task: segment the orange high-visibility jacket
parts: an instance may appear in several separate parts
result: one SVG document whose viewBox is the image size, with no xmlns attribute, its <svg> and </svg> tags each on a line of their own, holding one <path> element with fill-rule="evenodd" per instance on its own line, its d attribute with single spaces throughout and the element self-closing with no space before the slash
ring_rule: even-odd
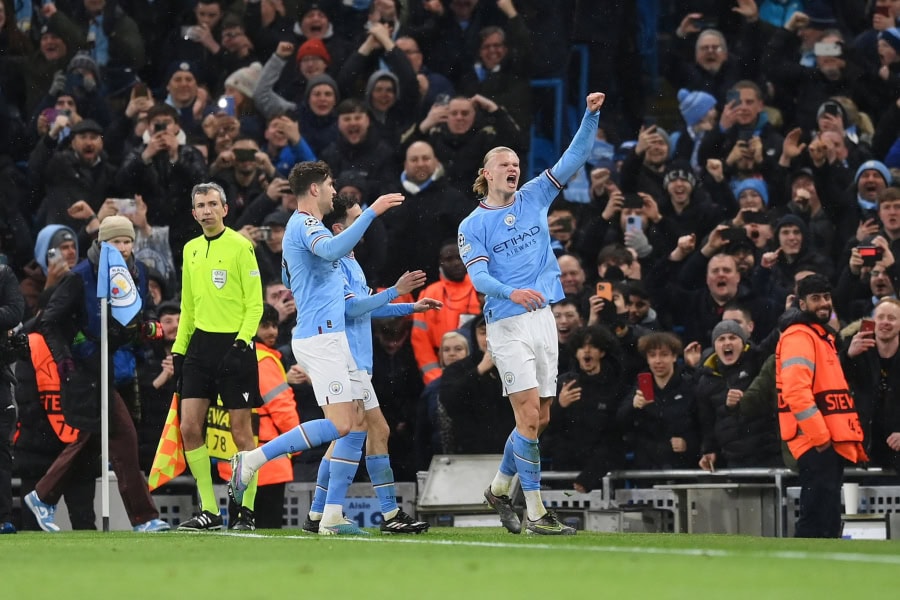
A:
<svg viewBox="0 0 900 600">
<path fill-rule="evenodd" d="M 287 382 L 286 374 L 281 362 L 281 353 L 256 342 L 256 348 L 258 363 L 260 394 L 264 405 L 258 409 L 260 422 L 259 427 L 259 442 L 260 446 L 286 431 L 298 426 L 300 422 L 293 391 Z M 267 462 L 259 471 L 258 485 L 268 485 L 293 481 L 293 468 L 289 457 L 284 456 Z M 230 464 L 226 461 L 219 461 L 217 469 L 223 479 L 229 479 L 231 474 Z"/>
<path fill-rule="evenodd" d="M 32 362 L 35 372 L 38 395 L 52 429 L 62 443 L 73 443 L 77 437 L 78 430 L 68 425 L 65 421 L 60 402 L 61 397 L 59 376 L 57 366 L 43 336 L 39 333 L 33 332 L 28 335 Z"/>
<path fill-rule="evenodd" d="M 459 328 L 462 314 L 474 316 L 481 313 L 481 306 L 478 300 L 476 291 L 468 275 L 459 283 L 444 278 L 424 288 L 419 297 L 435 299 L 443 303 L 442 309 L 413 314 L 414 321 L 411 336 L 411 341 L 416 360 L 426 385 L 441 376 L 442 372 L 440 365 L 439 353 L 442 335 Z"/>
<path fill-rule="evenodd" d="M 833 336 L 818 324 L 795 323 L 788 327 L 782 334 L 776 350 L 776 381 L 779 421 L 782 439 L 786 441 L 793 456 L 798 458 L 810 449 L 831 441 L 838 453 L 854 463 L 868 460 L 862 444 L 863 434 L 854 402 L 840 364 Z"/>
</svg>

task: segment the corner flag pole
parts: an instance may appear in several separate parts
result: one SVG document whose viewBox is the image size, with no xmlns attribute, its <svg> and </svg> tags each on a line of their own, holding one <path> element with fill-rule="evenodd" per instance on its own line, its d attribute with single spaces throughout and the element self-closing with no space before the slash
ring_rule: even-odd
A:
<svg viewBox="0 0 900 600">
<path fill-rule="evenodd" d="M 101 398 L 100 409 L 101 431 L 101 502 L 102 532 L 109 532 L 110 518 L 109 475 L 109 349 L 108 330 L 107 297 L 103 296 L 100 300 L 101 332 L 100 338 L 101 352 Z"/>
<path fill-rule="evenodd" d="M 139 314 L 142 305 L 140 296 L 123 257 L 117 248 L 106 242 L 102 242 L 97 281 L 97 296 L 100 302 L 101 387 L 101 405 L 100 409 L 102 466 L 101 501 L 103 531 L 108 533 L 110 517 L 109 492 L 109 397 L 110 392 L 108 320 L 108 306 L 112 317 L 125 327 Z"/>
</svg>

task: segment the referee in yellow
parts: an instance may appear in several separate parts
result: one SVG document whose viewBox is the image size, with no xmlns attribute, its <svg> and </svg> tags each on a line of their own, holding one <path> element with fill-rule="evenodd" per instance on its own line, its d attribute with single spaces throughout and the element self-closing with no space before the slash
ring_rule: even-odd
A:
<svg viewBox="0 0 900 600">
<path fill-rule="evenodd" d="M 238 450 L 251 450 L 255 447 L 251 425 L 251 408 L 260 405 L 256 354 L 252 340 L 257 330 L 263 310 L 261 282 L 253 243 L 223 223 L 229 209 L 223 189 L 215 183 L 200 183 L 191 190 L 192 214 L 204 233 L 185 244 L 183 255 L 181 317 L 172 351 L 176 378 L 181 391 L 181 427 L 186 461 L 197 483 L 200 507 L 198 515 L 180 524 L 177 530 L 192 531 L 219 530 L 223 524 L 213 487 L 210 461 L 203 433 L 210 402 L 220 396 L 230 418 L 231 433 Z M 253 530 L 255 526 L 252 508 L 256 490 L 255 474 L 236 519 L 232 516 L 232 529 Z"/>
</svg>

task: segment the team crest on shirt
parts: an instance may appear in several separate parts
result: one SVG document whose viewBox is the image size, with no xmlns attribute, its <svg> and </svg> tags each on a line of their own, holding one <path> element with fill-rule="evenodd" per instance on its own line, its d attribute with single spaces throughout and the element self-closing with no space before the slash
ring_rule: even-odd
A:
<svg viewBox="0 0 900 600">
<path fill-rule="evenodd" d="M 314 217 L 307 217 L 304 222 L 305 227 L 311 227 L 315 225 L 320 221 Z"/>
<path fill-rule="evenodd" d="M 515 381 L 515 377 L 513 373 L 511 372 L 506 372 L 504 375 L 504 380 L 507 385 L 512 385 Z"/>
<path fill-rule="evenodd" d="M 369 401 L 371 395 L 370 394 L 369 390 L 364 390 L 363 393 L 363 401 L 365 402 Z"/>
<path fill-rule="evenodd" d="M 217 289 L 222 289 L 227 281 L 227 271 L 220 269 L 213 269 L 212 272 L 212 281 Z"/>
<path fill-rule="evenodd" d="M 507 214 L 504 218 L 504 223 L 509 227 L 513 227 L 516 222 L 516 218 L 514 214 L 510 213 L 511 214 Z"/>
<path fill-rule="evenodd" d="M 329 384 L 329 391 L 331 394 L 338 395 L 342 393 L 343 387 L 341 383 L 337 381 L 334 381 Z"/>
</svg>

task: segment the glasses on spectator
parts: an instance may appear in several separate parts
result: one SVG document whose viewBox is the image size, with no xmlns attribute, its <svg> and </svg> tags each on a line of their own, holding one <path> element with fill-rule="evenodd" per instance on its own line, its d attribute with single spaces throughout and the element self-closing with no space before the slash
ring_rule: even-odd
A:
<svg viewBox="0 0 900 600">
<path fill-rule="evenodd" d="M 703 52 L 718 52 L 722 50 L 722 46 L 717 44 L 712 45 L 707 45 L 699 46 L 699 50 Z"/>
</svg>

